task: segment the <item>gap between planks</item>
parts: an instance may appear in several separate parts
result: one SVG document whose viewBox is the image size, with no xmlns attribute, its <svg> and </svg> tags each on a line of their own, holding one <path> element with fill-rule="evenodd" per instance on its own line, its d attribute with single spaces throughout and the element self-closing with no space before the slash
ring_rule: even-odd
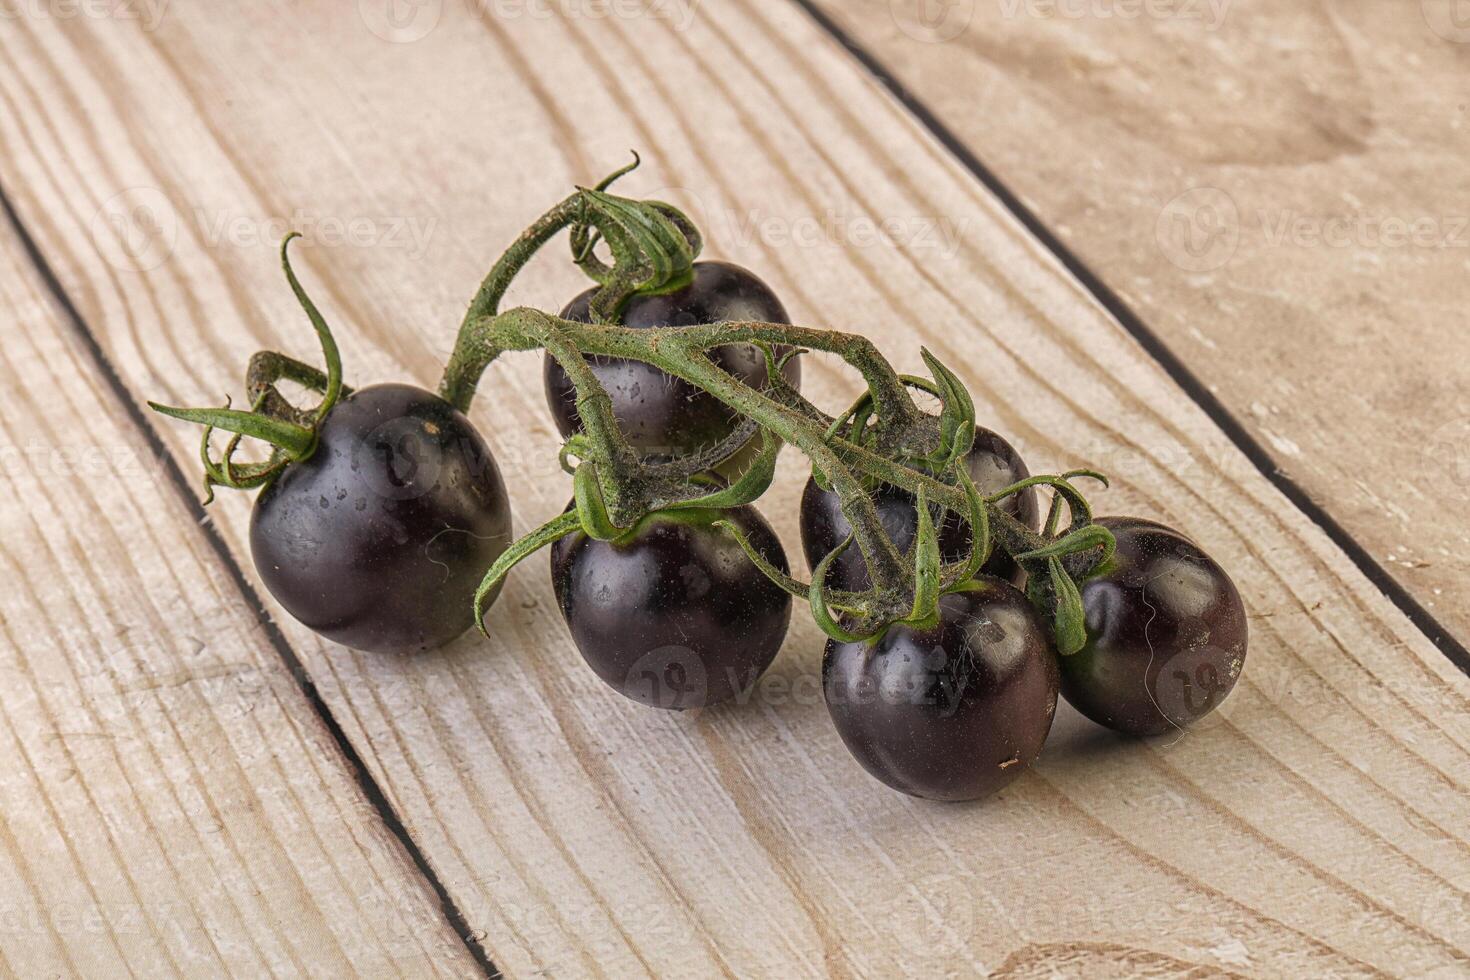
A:
<svg viewBox="0 0 1470 980">
<path fill-rule="evenodd" d="M 821 908 L 822 910 L 822 904 L 819 903 L 821 902 L 816 902 L 816 908 L 820 910 Z M 1416 631 L 1416 637 L 1417 635 L 1417 629 Z"/>
<path fill-rule="evenodd" d="M 109 360 L 87 324 L 16 211 L 4 187 L 0 185 L 0 210 L 66 321 L 71 326 L 128 419 L 141 433 L 152 454 L 165 469 L 169 482 L 200 529 L 215 556 L 249 608 L 259 610 L 263 633 L 339 750 L 359 789 L 432 889 L 446 919 L 488 980 L 501 980 L 502 976 L 433 868 L 324 700 L 303 664 L 272 617 L 264 612 L 264 603 L 213 524 L 180 467 Z"/>
<path fill-rule="evenodd" d="M 1458 669 L 1470 677 L 1470 651 L 1376 559 L 1340 522 L 1279 467 L 1267 449 L 1136 312 L 1070 248 L 909 88 L 859 41 L 810 0 L 790 0 L 835 41 L 1025 227 L 1138 343 L 1255 467 L 1305 517 L 1318 527 L 1386 598 L 1408 618 Z"/>
</svg>

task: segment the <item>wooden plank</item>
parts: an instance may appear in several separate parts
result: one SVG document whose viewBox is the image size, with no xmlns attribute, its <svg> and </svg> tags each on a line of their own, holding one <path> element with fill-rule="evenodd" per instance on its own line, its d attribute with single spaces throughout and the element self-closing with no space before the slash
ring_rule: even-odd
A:
<svg viewBox="0 0 1470 980">
<path fill-rule="evenodd" d="M 0 976 L 137 976 L 466 974 L 475 964 L 441 914 L 434 894 L 367 802 L 326 729 L 277 654 L 154 453 L 63 318 L 8 224 L 0 234 L 0 296 L 5 342 L 0 348 L 0 649 L 0 919 Z"/>
<path fill-rule="evenodd" d="M 312 349 L 273 258 L 280 218 L 318 235 L 361 218 L 359 246 L 302 250 L 302 273 L 340 332 L 352 380 L 434 379 L 463 305 L 488 263 L 539 207 L 620 162 L 633 141 L 650 162 L 625 186 L 684 204 L 710 232 L 712 251 L 758 268 L 803 322 L 864 329 L 909 370 L 924 342 L 971 383 L 984 416 L 1024 445 L 1034 469 L 1094 463 L 1122 477 L 1104 510 L 1147 512 L 1189 530 L 1235 572 L 1252 614 L 1254 642 L 1242 685 L 1215 721 L 1177 742 L 1119 742 L 1065 712 L 1037 770 L 982 806 L 932 806 L 884 791 L 848 760 L 819 703 L 819 631 L 802 619 L 753 702 L 682 717 L 646 711 L 605 690 L 579 662 L 535 562 L 515 575 L 493 613 L 494 634 L 413 661 L 369 656 L 322 644 L 283 620 L 325 697 L 497 962 L 509 972 L 637 975 L 1135 972 L 1456 973 L 1468 962 L 1470 679 L 1456 672 L 1306 519 L 1294 512 L 1082 288 L 797 9 L 705 1 L 695 17 L 475 17 L 453 3 L 412 43 L 387 43 L 356 19 L 316 8 L 173 9 L 154 32 L 90 20 L 24 21 L 0 41 L 0 178 L 134 395 L 214 401 L 254 348 Z M 521 529 L 552 515 L 567 498 L 532 359 L 497 367 L 474 411 L 509 476 Z M 165 247 L 130 265 L 98 215 L 116 214 L 122 192 L 153 207 Z M 562 262 L 536 264 L 512 299 L 553 306 L 578 286 Z M 801 468 L 789 458 L 766 510 L 789 543 Z M 825 405 L 852 394 L 851 379 L 814 360 L 807 383 Z M 221 501 L 213 516 L 243 560 L 246 499 Z M 191 464 L 195 434 L 162 425 L 171 449 Z M 429 229 L 418 248 L 394 245 L 393 225 Z M 887 220 L 896 242 L 872 242 L 872 227 Z"/>
<path fill-rule="evenodd" d="M 1460 601 L 1470 568 L 1463 508 L 1470 479 L 1470 351 L 1462 321 L 1470 296 L 1470 178 L 1462 164 L 1470 145 L 1463 94 L 1470 81 L 1466 31 L 1451 0 L 1349 5 L 1236 0 L 1162 0 L 1158 2 L 1011 0 L 941 4 L 920 0 L 810 0 L 875 57 L 1123 299 L 1262 444 L 1281 469 L 1364 545 L 1373 558 L 1464 645 L 1470 642 L 1470 607 Z"/>
</svg>

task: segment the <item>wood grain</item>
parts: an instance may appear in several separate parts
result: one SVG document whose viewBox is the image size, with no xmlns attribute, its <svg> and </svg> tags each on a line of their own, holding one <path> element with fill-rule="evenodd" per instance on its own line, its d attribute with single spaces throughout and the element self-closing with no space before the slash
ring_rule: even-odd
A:
<svg viewBox="0 0 1470 980">
<path fill-rule="evenodd" d="M 1282 470 L 1348 530 L 1462 645 L 1470 643 L 1470 608 L 1463 600 L 1470 563 L 1464 508 L 1470 494 L 1470 353 L 1462 318 L 1470 297 L 1470 174 L 1462 164 L 1470 145 L 1465 92 L 1470 82 L 1470 28 L 1457 21 L 1455 0 L 1383 4 L 1281 3 L 1268 0 L 1162 0 L 1148 4 L 1097 0 L 812 0 L 866 47 L 1144 320 L 1264 446 Z"/>
<path fill-rule="evenodd" d="M 687 23 L 668 16 L 483 16 L 449 3 L 417 40 L 391 44 L 351 15 L 283 4 L 171 11 L 153 31 L 105 20 L 23 20 L 0 40 L 0 180 L 134 396 L 215 402 L 257 346 L 310 354 L 310 332 L 281 281 L 273 250 L 285 220 L 317 239 L 299 269 L 341 336 L 351 381 L 435 379 L 459 315 L 490 260 L 545 205 L 623 161 L 630 143 L 649 161 L 625 188 L 684 205 L 708 231 L 712 249 L 766 275 L 800 322 L 864 330 L 909 371 L 923 342 L 971 383 L 983 416 L 1021 445 L 1035 470 L 1092 463 L 1121 477 L 1102 509 L 1144 512 L 1185 528 L 1234 571 L 1252 615 L 1253 645 L 1241 686 L 1214 720 L 1179 740 L 1121 742 L 1065 711 L 1036 770 L 981 806 L 932 806 L 885 791 L 847 758 L 819 703 L 819 632 L 801 616 L 768 679 L 747 703 L 680 717 L 647 711 L 606 690 L 578 661 L 536 560 L 515 574 L 492 614 L 493 640 L 470 637 L 436 655 L 400 661 L 334 648 L 280 619 L 321 692 L 495 960 L 508 974 L 817 975 L 1186 973 L 1458 975 L 1470 964 L 1469 679 L 1458 673 L 1249 463 L 1007 212 L 796 8 L 705 1 Z M 497 365 L 474 412 L 508 475 L 521 529 L 556 513 L 567 499 L 534 358 Z M 554 306 L 579 286 L 563 260 L 534 264 L 511 300 Z M 764 509 L 791 543 L 801 467 L 790 457 Z M 837 405 L 853 392 L 852 379 L 814 359 L 806 383 L 819 403 Z M 218 502 L 212 516 L 244 565 L 245 498 Z M 171 450 L 192 466 L 196 434 L 161 424 Z M 329 248 L 332 227 L 362 221 L 356 241 Z M 392 227 L 424 230 L 418 247 L 393 236 Z"/>
<path fill-rule="evenodd" d="M 0 365 L 0 632 L 0 752 L 6 761 L 0 780 L 0 976 L 57 976 L 384 975 L 411 970 L 424 975 L 462 975 L 475 964 L 443 918 L 433 893 L 366 801 L 326 730 L 280 659 L 153 452 L 68 327 L 7 224 L 0 236 L 0 307 L 5 310 Z"/>
</svg>

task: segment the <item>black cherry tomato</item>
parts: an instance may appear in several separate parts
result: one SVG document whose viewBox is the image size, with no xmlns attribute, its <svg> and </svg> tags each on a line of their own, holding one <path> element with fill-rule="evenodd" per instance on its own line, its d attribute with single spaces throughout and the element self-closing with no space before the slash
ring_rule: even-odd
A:
<svg viewBox="0 0 1470 980">
<path fill-rule="evenodd" d="M 791 597 L 765 577 L 726 530 L 712 526 L 720 519 L 737 524 L 763 558 L 784 571 L 789 570 L 784 551 L 769 523 L 751 506 L 724 509 L 696 509 L 656 512 L 616 541 L 599 541 L 577 532 L 556 542 L 551 551 L 552 581 L 559 605 L 579 651 L 598 676 L 625 696 L 648 705 L 677 710 L 709 706 L 748 692 L 780 650 L 791 616 Z"/>
<path fill-rule="evenodd" d="M 1058 690 L 1056 659 L 1044 625 L 1022 593 L 1007 582 L 983 575 L 963 590 L 940 597 L 938 625 L 926 630 L 895 624 L 875 643 L 828 641 L 823 666 L 824 692 L 829 712 L 847 748 L 868 772 L 891 787 L 911 795 L 939 800 L 972 800 L 992 794 L 1015 779 L 1038 757 L 1053 721 Z"/>
<path fill-rule="evenodd" d="M 803 492 L 799 521 L 803 550 L 809 566 L 813 568 L 852 532 L 835 492 L 824 490 L 810 477 Z M 1004 439 L 988 429 L 977 427 L 975 441 L 967 458 L 972 479 L 982 495 L 994 493 L 1031 476 L 1029 470 L 1015 449 Z M 912 548 L 917 532 L 917 512 L 913 495 L 902 489 L 884 483 L 873 495 L 883 526 L 902 553 Z M 858 548 L 850 546 L 832 563 L 827 582 L 833 588 L 862 592 L 871 585 L 866 565 Z M 938 532 L 942 559 L 948 563 L 965 557 L 971 540 L 967 523 L 957 515 L 946 511 Z M 1034 530 L 1040 529 L 1040 501 L 1033 487 L 1002 500 L 1001 508 Z M 1008 555 L 997 549 L 981 571 L 1017 583 L 1022 573 Z"/>
<path fill-rule="evenodd" d="M 1241 674 L 1248 644 L 1248 621 L 1239 592 L 1225 571 L 1190 539 L 1174 529 L 1141 518 L 1111 517 L 1096 521 L 1114 533 L 1118 550 L 1108 564 L 1080 583 L 1089 640 L 1080 652 L 1061 659 L 1061 692 L 1077 710 L 1099 724 L 1129 735 L 1152 735 L 1183 728 L 1214 710 L 1228 695 Z"/>
<path fill-rule="evenodd" d="M 271 594 L 299 621 L 329 639 L 363 651 L 419 653 L 448 643 L 473 625 L 473 595 L 482 577 L 510 541 L 510 508 L 504 483 L 487 445 L 466 417 L 433 393 L 405 384 L 384 384 L 358 389 L 333 407 L 319 428 L 317 449 L 304 461 L 290 464 L 258 497 L 251 517 L 250 540 L 255 566 Z"/>
<path fill-rule="evenodd" d="M 690 453 L 727 439 L 737 424 L 737 415 L 713 396 L 652 366 L 632 360 L 592 357 L 587 360 L 610 396 L 619 425 L 635 449 L 643 453 L 667 456 Z M 694 263 L 692 280 L 683 287 L 664 294 L 633 296 L 621 313 L 620 324 L 635 328 L 695 325 L 727 321 L 790 322 L 784 307 L 766 284 L 749 271 L 728 262 L 706 261 Z M 558 430 L 565 438 L 580 429 L 575 389 L 565 371 L 548 354 L 543 362 L 546 397 Z M 768 378 L 765 356 L 750 344 L 732 344 L 711 350 L 711 359 L 736 378 L 758 389 L 766 386 Z M 586 322 L 593 289 L 576 296 L 560 314 L 565 319 Z M 783 368 L 783 378 L 794 387 L 800 384 L 799 358 L 790 358 Z"/>
</svg>

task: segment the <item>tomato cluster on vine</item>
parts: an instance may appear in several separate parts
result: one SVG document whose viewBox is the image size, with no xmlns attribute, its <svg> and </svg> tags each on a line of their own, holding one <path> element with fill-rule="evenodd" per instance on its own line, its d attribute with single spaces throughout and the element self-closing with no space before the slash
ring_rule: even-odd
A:
<svg viewBox="0 0 1470 980">
<path fill-rule="evenodd" d="M 751 271 L 727 262 L 695 261 L 703 243 L 695 226 L 672 206 L 607 193 L 623 170 L 591 189 L 580 189 L 533 224 L 497 262 L 471 303 L 438 393 L 399 383 L 348 389 L 331 331 L 293 274 L 285 241 L 282 266 L 323 347 L 324 371 L 271 351 L 256 355 L 247 370 L 248 409 L 155 409 L 202 425 L 206 487 L 260 488 L 249 536 L 260 580 L 291 615 L 326 638 L 366 651 L 412 655 L 443 646 L 486 619 L 509 569 L 549 545 L 552 588 L 576 648 L 596 675 L 628 698 L 660 709 L 700 709 L 747 695 L 784 646 L 794 599 L 802 599 L 828 638 L 820 666 L 824 699 L 840 738 L 863 768 L 895 790 L 937 800 L 967 800 L 995 793 L 1037 760 L 1062 697 L 1092 721 L 1133 736 L 1181 730 L 1217 707 L 1241 675 L 1249 633 L 1242 600 L 1226 571 L 1185 534 L 1142 518 L 1096 518 L 1076 482 L 1104 479 L 1091 471 L 1035 476 L 1009 441 L 977 423 L 973 403 L 957 375 L 924 351 L 931 378 L 898 374 L 864 337 L 792 325 L 776 293 Z M 487 445 L 467 415 L 481 374 L 504 353 L 544 349 L 545 387 L 573 497 L 565 511 L 513 542 L 509 493 Z M 500 298 L 530 257 L 562 229 L 570 229 L 573 259 L 595 283 L 553 315 L 529 308 L 500 311 Z M 792 444 L 812 461 L 796 520 L 811 580 L 796 579 L 779 535 L 755 505 L 770 487 L 780 448 Z M 818 352 L 837 356 L 861 375 L 867 390 L 846 412 L 829 416 L 801 394 L 801 360 Z M 322 395 L 313 409 L 298 408 L 279 389 L 284 380 Z M 243 436 L 268 444 L 268 456 L 249 463 L 234 459 Z M 217 455 L 210 440 L 215 429 L 233 433 Z M 915 393 L 940 407 L 924 411 Z"/>
</svg>

